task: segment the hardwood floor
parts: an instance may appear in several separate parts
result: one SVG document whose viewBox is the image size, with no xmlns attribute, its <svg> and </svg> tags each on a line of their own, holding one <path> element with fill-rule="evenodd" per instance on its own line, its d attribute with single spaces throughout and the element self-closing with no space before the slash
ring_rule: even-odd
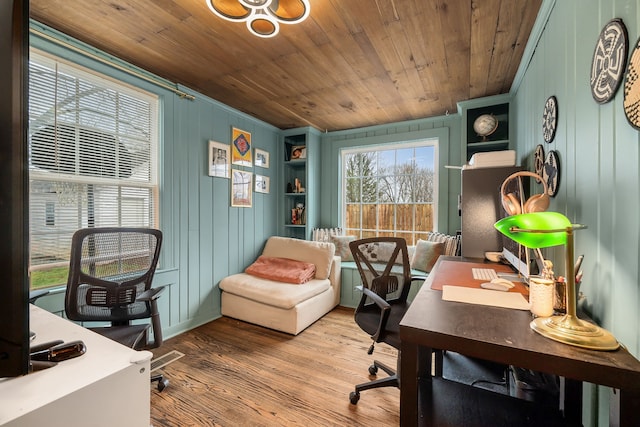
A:
<svg viewBox="0 0 640 427">
<path fill-rule="evenodd" d="M 366 355 L 371 339 L 354 324 L 352 309 L 338 307 L 297 336 L 293 336 L 224 317 L 166 341 L 154 354 L 161 355 L 175 349 L 186 355 L 162 369 L 171 383 L 161 394 L 152 386 L 151 399 L 151 419 L 153 427 L 168 426 L 371 426 L 393 426 L 399 424 L 399 390 L 394 387 L 363 391 L 358 405 L 350 405 L 348 396 L 356 384 L 369 381 L 368 367 L 374 358 L 395 367 L 397 351 L 384 344 L 377 344 L 373 356 Z M 379 376 L 387 375 L 380 371 Z"/>
</svg>

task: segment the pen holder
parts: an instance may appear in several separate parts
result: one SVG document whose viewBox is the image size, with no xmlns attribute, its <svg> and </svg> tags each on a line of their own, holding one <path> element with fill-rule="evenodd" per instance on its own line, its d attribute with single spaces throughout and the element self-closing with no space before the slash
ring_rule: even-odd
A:
<svg viewBox="0 0 640 427">
<path fill-rule="evenodd" d="M 554 309 L 554 298 L 555 290 L 554 281 L 548 279 L 544 279 L 536 277 L 530 277 L 529 290 L 530 309 L 533 314 L 539 317 L 548 317 L 553 315 Z"/>
</svg>

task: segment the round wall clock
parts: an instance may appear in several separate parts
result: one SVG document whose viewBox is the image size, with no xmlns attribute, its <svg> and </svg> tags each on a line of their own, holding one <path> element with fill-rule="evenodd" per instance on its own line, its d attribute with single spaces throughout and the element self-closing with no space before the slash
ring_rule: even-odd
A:
<svg viewBox="0 0 640 427">
<path fill-rule="evenodd" d="M 534 169 L 536 174 L 540 176 L 543 176 L 543 168 L 545 161 L 545 156 L 544 149 L 543 145 L 537 145 L 537 146 L 534 153 Z"/>
<path fill-rule="evenodd" d="M 546 101 L 543 113 L 543 137 L 545 142 L 550 143 L 552 142 L 555 136 L 557 123 L 557 100 L 555 96 L 550 96 Z"/>
<path fill-rule="evenodd" d="M 593 55 L 590 82 L 592 94 L 595 101 L 601 104 L 609 102 L 614 96 L 621 82 L 625 68 L 628 49 L 628 39 L 627 30 L 621 19 L 613 19 L 607 23 L 600 33 Z"/>
<path fill-rule="evenodd" d="M 560 177 L 560 166 L 559 159 L 557 151 L 553 150 L 548 153 L 548 154 L 543 166 L 542 176 L 544 180 L 547 185 L 547 194 L 552 197 L 556 195 L 558 190 Z"/>
<path fill-rule="evenodd" d="M 630 58 L 625 77 L 624 90 L 624 98 L 623 105 L 626 117 L 631 125 L 636 129 L 640 129 L 640 41 L 639 39 L 632 53 Z"/>
</svg>

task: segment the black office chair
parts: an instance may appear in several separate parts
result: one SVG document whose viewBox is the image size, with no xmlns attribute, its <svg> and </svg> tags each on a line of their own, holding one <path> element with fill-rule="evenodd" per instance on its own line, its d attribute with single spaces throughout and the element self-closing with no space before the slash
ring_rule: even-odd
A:
<svg viewBox="0 0 640 427">
<path fill-rule="evenodd" d="M 368 354 L 373 354 L 375 343 L 383 342 L 393 347 L 399 351 L 400 347 L 399 324 L 409 306 L 407 299 L 412 281 L 425 279 L 425 277 L 412 277 L 411 273 L 406 242 L 403 238 L 380 237 L 363 239 L 350 242 L 349 246 L 360 275 L 362 283 L 362 296 L 358 306 L 355 311 L 355 320 L 362 330 L 368 333 L 374 341 L 368 350 Z M 374 388 L 385 387 L 399 387 L 399 381 L 397 371 L 376 360 L 369 368 L 370 375 L 376 375 L 380 368 L 390 376 L 354 386 L 356 391 L 350 393 L 350 402 L 355 405 L 359 400 L 361 391 Z"/>
<path fill-rule="evenodd" d="M 109 322 L 109 326 L 88 328 L 102 335 L 136 350 L 149 349 L 159 347 L 163 341 L 159 314 L 156 301 L 164 287 L 151 288 L 162 242 L 162 232 L 156 229 L 142 228 L 105 227 L 80 229 L 74 233 L 72 240 L 70 267 L 65 298 L 65 313 L 70 320 L 86 322 Z M 158 381 L 158 390 L 162 391 L 169 383 L 162 375 L 152 375 L 151 381 Z M 149 341 L 149 331 L 151 325 L 153 333 L 153 341 Z M 150 323 L 133 322 L 141 319 L 150 319 Z"/>
</svg>

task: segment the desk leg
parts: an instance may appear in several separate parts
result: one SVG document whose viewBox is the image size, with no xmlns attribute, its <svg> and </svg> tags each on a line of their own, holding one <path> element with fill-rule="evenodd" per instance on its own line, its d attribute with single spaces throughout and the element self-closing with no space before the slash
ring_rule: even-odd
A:
<svg viewBox="0 0 640 427">
<path fill-rule="evenodd" d="M 560 408 L 563 412 L 564 418 L 568 421 L 580 425 L 582 418 L 582 402 L 583 398 L 582 393 L 582 381 L 571 380 L 560 376 L 560 388 L 561 392 L 560 399 L 561 399 Z"/>
<path fill-rule="evenodd" d="M 610 426 L 623 427 L 633 427 L 638 425 L 638 413 L 640 410 L 640 392 L 623 391 L 618 389 L 610 389 L 610 412 L 609 414 Z"/>
<path fill-rule="evenodd" d="M 434 351 L 433 352 L 433 357 L 434 361 L 433 366 L 433 370 L 432 375 L 435 377 L 442 377 L 443 375 L 443 361 L 444 351 L 440 350 L 436 350 Z"/>
<path fill-rule="evenodd" d="M 431 375 L 431 349 L 419 346 L 415 344 L 403 341 L 401 344 L 400 381 L 400 425 L 404 427 L 412 427 L 418 425 L 419 412 L 418 391 L 420 381 L 430 381 Z"/>
</svg>

